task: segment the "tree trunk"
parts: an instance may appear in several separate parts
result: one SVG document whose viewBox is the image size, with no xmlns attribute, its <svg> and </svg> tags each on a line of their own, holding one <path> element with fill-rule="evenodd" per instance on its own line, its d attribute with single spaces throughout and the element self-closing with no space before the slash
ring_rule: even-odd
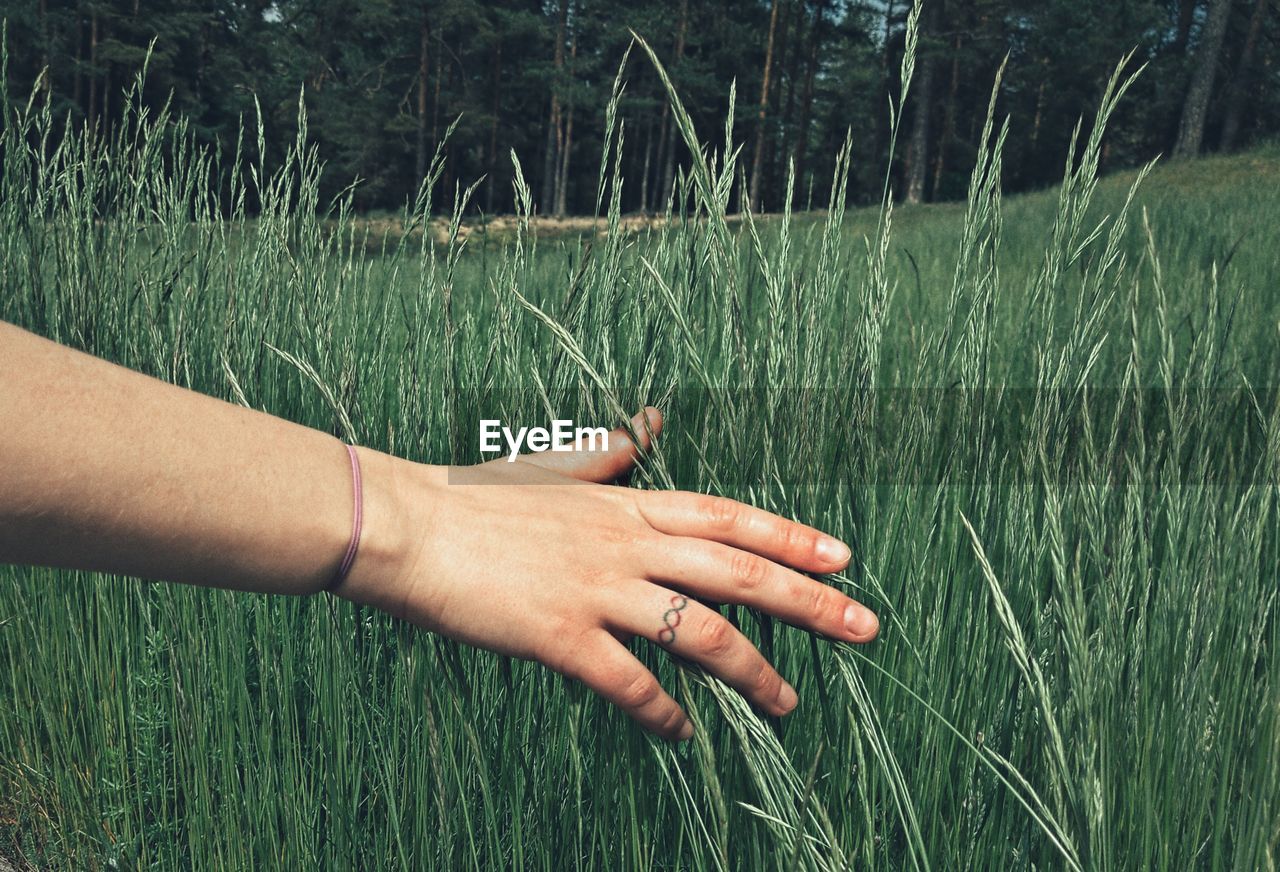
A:
<svg viewBox="0 0 1280 872">
<path fill-rule="evenodd" d="M 112 63 L 108 60 L 103 65 L 102 82 L 99 92 L 101 96 L 99 112 L 101 132 L 105 135 L 108 131 L 110 124 L 110 106 L 112 90 Z M 102 25 L 98 40 L 99 44 L 106 41 L 108 37 L 107 21 Z"/>
<path fill-rule="evenodd" d="M 417 85 L 417 119 L 416 142 L 416 179 L 420 185 L 428 172 L 427 157 L 428 134 L 427 93 L 429 82 L 429 48 L 430 32 L 425 8 L 420 25 L 418 80 Z"/>
<path fill-rule="evenodd" d="M 560 81 L 564 66 L 569 0 L 559 0 L 556 39 L 554 49 L 554 67 L 547 132 L 546 147 L 544 158 L 543 193 L 541 200 L 544 209 L 551 210 L 557 194 L 556 176 L 560 163 L 558 147 L 563 135 L 562 126 L 562 109 L 559 95 Z"/>
<path fill-rule="evenodd" d="M 810 42 L 807 60 L 795 154 L 795 170 L 797 182 L 804 189 L 805 164 L 809 139 L 813 96 L 817 65 L 825 28 L 827 0 L 818 0 L 815 10 L 815 17 L 810 36 Z"/>
<path fill-rule="evenodd" d="M 91 16 L 89 61 L 90 71 L 88 78 L 89 91 L 88 100 L 87 122 L 91 127 L 96 126 L 97 114 L 97 57 L 98 35 L 98 17 L 95 11 Z"/>
<path fill-rule="evenodd" d="M 1193 157 L 1200 153 L 1209 102 L 1211 97 L 1226 26 L 1231 7 L 1231 0 L 1210 0 L 1207 19 L 1195 57 L 1192 77 L 1183 108 L 1178 136 L 1173 152 L 1173 158 L 1180 159 Z"/>
<path fill-rule="evenodd" d="M 767 174 L 776 180 L 786 175 L 786 158 L 779 162 L 778 155 L 786 156 L 788 152 L 786 137 L 789 107 L 783 91 L 790 88 L 789 82 L 794 80 L 790 68 L 793 54 L 790 50 L 793 12 L 804 0 L 785 5 L 780 18 L 774 54 L 772 91 L 769 98 L 769 106 L 773 107 L 774 122 L 770 125 L 771 131 L 764 141 L 763 163 Z M 775 208 L 779 208 L 781 204 L 775 204 Z"/>
<path fill-rule="evenodd" d="M 498 186 L 497 171 L 499 161 L 498 150 L 498 131 L 500 126 L 502 86 L 501 76 L 503 47 L 502 36 L 498 36 L 495 41 L 491 86 L 493 92 L 489 144 L 488 173 L 486 199 L 486 211 L 491 214 L 494 212 L 496 190 Z"/>
<path fill-rule="evenodd" d="M 567 214 L 567 195 L 572 144 L 574 113 L 574 104 L 570 102 L 565 116 L 564 133 L 560 146 L 561 163 L 557 175 L 557 189 L 555 203 L 555 213 L 557 217 L 562 217 Z"/>
<path fill-rule="evenodd" d="M 958 93 L 962 36 L 958 30 L 953 39 L 952 52 L 952 60 L 946 107 L 944 111 L 943 125 L 935 151 L 934 168 L 932 187 L 932 197 L 935 201 L 939 199 L 944 171 L 946 151 L 954 136 L 955 115 Z"/>
<path fill-rule="evenodd" d="M 651 164 L 654 143 L 652 118 L 650 117 L 644 126 L 645 146 L 643 154 L 642 169 L 640 174 L 641 182 L 641 188 L 639 202 L 639 211 L 643 214 L 649 214 L 649 197 Z"/>
<path fill-rule="evenodd" d="M 567 212 L 567 195 L 571 155 L 575 104 L 570 93 L 564 127 L 564 133 L 560 146 L 561 163 L 559 167 L 555 211 L 557 216 L 564 216 Z M 576 59 L 577 39 L 576 31 L 571 43 L 569 72 L 571 78 Z"/>
<path fill-rule="evenodd" d="M 38 6 L 39 26 L 41 37 L 41 67 L 43 74 L 40 87 L 43 93 L 44 106 L 48 104 L 51 99 L 51 86 L 52 72 L 50 62 L 50 34 L 48 21 L 47 0 L 40 0 Z"/>
<path fill-rule="evenodd" d="M 914 204 L 922 203 L 928 164 L 929 127 L 933 82 L 934 61 L 926 54 L 917 61 L 919 84 L 914 96 L 915 107 L 912 131 L 906 157 L 906 202 Z"/>
<path fill-rule="evenodd" d="M 886 0 L 883 18 L 883 44 L 879 59 L 880 63 L 880 94 L 892 94 L 896 81 L 896 74 L 891 65 L 892 28 L 895 5 L 894 0 Z M 889 113 L 884 111 L 875 111 L 874 116 L 874 133 L 872 153 L 877 159 L 886 152 L 886 144 L 891 134 Z"/>
<path fill-rule="evenodd" d="M 75 24 L 75 60 L 74 69 L 73 102 L 77 109 L 82 109 L 83 83 L 83 20 L 77 8 Z"/>
<path fill-rule="evenodd" d="M 551 97 L 551 101 L 548 122 L 546 128 L 546 138 L 544 156 L 542 195 L 539 202 L 546 204 L 545 209 L 549 211 L 554 200 L 555 190 L 555 175 L 558 164 L 557 143 L 557 135 L 560 125 L 560 108 L 557 97 L 554 92 Z"/>
<path fill-rule="evenodd" d="M 1256 0 L 1237 66 L 1236 74 L 1229 88 L 1219 146 L 1220 151 L 1228 152 L 1234 149 L 1240 128 L 1250 70 L 1268 7 L 1268 0 Z"/>
<path fill-rule="evenodd" d="M 657 194 L 664 199 L 660 204 L 655 204 L 655 211 L 659 211 L 658 207 L 665 209 L 665 203 L 672 195 L 675 177 L 675 164 L 676 134 L 675 125 L 670 121 L 669 102 L 664 99 L 663 120 L 662 128 L 665 144 L 661 146 L 664 157 L 663 183 Z M 688 23 L 688 0 L 681 0 L 673 66 L 673 70 L 680 65 L 685 54 Z"/>
<path fill-rule="evenodd" d="M 432 104 L 432 122 L 431 145 L 433 150 L 439 147 L 440 138 L 439 127 L 440 112 L 441 84 L 443 76 L 443 50 L 437 50 L 435 54 L 435 71 Z M 438 48 L 442 48 L 438 40 Z"/>
<path fill-rule="evenodd" d="M 794 168 L 795 146 L 793 135 L 794 128 L 793 123 L 797 99 L 797 87 L 803 88 L 801 69 L 801 61 L 807 58 L 807 53 L 803 52 L 806 20 L 806 7 L 804 2 L 798 2 L 792 6 L 794 21 L 789 41 L 792 45 L 787 56 L 786 73 L 786 97 L 781 118 L 782 147 L 781 152 L 790 166 Z M 785 163 L 783 169 L 787 170 Z"/>
<path fill-rule="evenodd" d="M 885 36 L 881 58 L 881 63 L 882 71 L 887 77 L 891 64 L 891 41 L 889 37 L 891 32 L 893 16 L 895 5 L 894 0 L 886 0 L 884 12 L 883 27 L 883 32 Z"/>
<path fill-rule="evenodd" d="M 1198 0 L 1179 0 L 1177 10 L 1177 16 L 1174 42 L 1172 46 L 1172 51 L 1175 56 L 1181 56 L 1186 52 L 1192 25 L 1194 21 L 1194 15 Z"/>
<path fill-rule="evenodd" d="M 653 211 L 659 211 L 658 201 L 665 196 L 667 189 L 665 181 L 665 174 L 668 164 L 668 158 L 674 164 L 674 155 L 668 152 L 674 149 L 674 137 L 669 142 L 668 129 L 670 110 L 669 103 L 664 91 L 659 91 L 663 102 L 657 137 L 657 154 L 655 160 L 658 170 L 659 179 L 652 194 L 653 204 Z"/>
<path fill-rule="evenodd" d="M 753 211 L 760 211 L 761 177 L 763 170 L 763 154 L 765 142 L 766 124 L 770 90 L 775 40 L 781 0 L 772 0 L 765 61 L 762 74 L 762 81 L 758 111 L 749 196 L 749 201 Z"/>
<path fill-rule="evenodd" d="M 1046 78 L 1041 77 L 1037 92 L 1036 106 L 1033 120 L 1031 138 L 1031 150 L 1034 155 L 1037 149 L 1042 122 L 1045 103 Z"/>
<path fill-rule="evenodd" d="M 783 98 L 784 86 L 789 87 L 794 59 L 791 47 L 793 40 L 793 21 L 796 11 L 803 5 L 802 1 L 786 5 L 780 16 L 779 28 L 776 40 L 772 92 L 769 99 L 770 105 L 783 107 L 779 120 L 784 126 L 786 121 L 786 104 Z M 765 156 L 766 165 L 770 164 L 771 155 L 767 152 Z M 796 24 L 794 29 L 798 30 L 800 25 Z"/>
<path fill-rule="evenodd" d="M 442 190 L 448 195 L 453 195 L 456 190 L 455 162 L 450 159 L 453 146 L 449 143 L 444 143 L 442 151 Z M 444 93 L 457 93 L 453 90 L 456 71 L 456 65 L 450 64 L 448 68 L 448 75 L 444 83 Z M 441 87 L 442 72 L 439 60 L 442 52 L 437 51 L 437 80 L 436 84 L 437 102 Z M 454 201 L 450 201 L 450 207 L 455 205 Z M 436 147 L 440 147 L 438 138 Z"/>
</svg>

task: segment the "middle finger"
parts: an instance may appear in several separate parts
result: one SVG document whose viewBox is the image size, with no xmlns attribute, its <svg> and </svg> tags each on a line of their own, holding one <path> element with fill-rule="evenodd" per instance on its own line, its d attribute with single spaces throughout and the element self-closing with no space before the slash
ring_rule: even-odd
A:
<svg viewBox="0 0 1280 872">
<path fill-rule="evenodd" d="M 777 564 L 763 557 L 722 544 L 692 537 L 668 537 L 663 547 L 650 550 L 652 563 L 646 575 L 652 580 L 669 583 L 714 601 L 746 605 L 771 614 L 789 623 L 837 639 L 860 643 L 872 640 L 878 633 L 878 620 L 871 610 L 832 587 Z"/>
</svg>

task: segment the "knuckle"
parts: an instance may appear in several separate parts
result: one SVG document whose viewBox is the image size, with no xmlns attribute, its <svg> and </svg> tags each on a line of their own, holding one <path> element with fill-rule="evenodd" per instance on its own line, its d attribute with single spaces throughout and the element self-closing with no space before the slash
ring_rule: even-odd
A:
<svg viewBox="0 0 1280 872">
<path fill-rule="evenodd" d="M 641 709 L 658 699 L 661 693 L 661 689 L 656 679 L 648 673 L 644 673 L 636 675 L 627 681 L 620 691 L 618 697 L 620 705 L 628 709 Z"/>
<path fill-rule="evenodd" d="M 758 671 L 751 684 L 751 688 L 759 698 L 771 700 L 776 698 L 781 688 L 781 677 L 767 662 L 763 662 L 758 666 Z"/>
<path fill-rule="evenodd" d="M 610 525 L 600 530 L 599 534 L 604 543 L 628 547 L 638 545 L 641 538 L 637 530 L 632 527 L 620 525 L 616 526 Z"/>
<path fill-rule="evenodd" d="M 552 637 L 558 641 L 548 647 L 542 655 L 537 657 L 547 667 L 569 679 L 580 680 L 586 675 L 581 654 L 584 649 L 581 635 L 567 619 L 558 618 L 553 621 L 552 629 L 553 633 Z"/>
<path fill-rule="evenodd" d="M 766 562 L 758 556 L 745 552 L 739 551 L 733 555 L 730 568 L 733 582 L 739 588 L 749 590 L 759 588 L 765 580 L 768 574 L 768 568 Z"/>
<path fill-rule="evenodd" d="M 685 719 L 684 712 L 677 706 L 673 705 L 670 709 L 663 717 L 661 722 L 660 731 L 665 734 L 673 734 L 681 727 Z"/>
<path fill-rule="evenodd" d="M 643 512 L 642 504 L 647 501 L 647 492 L 631 488 L 624 488 L 590 484 L 589 488 L 591 497 L 594 502 L 592 509 L 602 519 L 610 519 L 608 526 L 615 529 L 615 535 L 620 535 L 624 532 L 631 532 L 634 536 L 635 531 L 650 528 Z"/>
<path fill-rule="evenodd" d="M 816 544 L 816 537 L 812 531 L 794 523 L 783 521 L 778 524 L 777 536 L 779 543 L 787 550 L 793 552 L 811 552 Z"/>
<path fill-rule="evenodd" d="M 740 522 L 742 515 L 741 506 L 733 501 L 724 498 L 712 496 L 704 496 L 699 498 L 698 510 L 709 526 L 720 531 L 728 531 L 737 527 Z"/>
<path fill-rule="evenodd" d="M 729 652 L 734 640 L 732 626 L 725 620 L 717 616 L 702 623 L 699 633 L 699 641 L 701 650 L 709 657 L 716 658 Z"/>
<path fill-rule="evenodd" d="M 583 585 L 590 588 L 606 587 L 610 582 L 612 578 L 611 574 L 600 567 L 583 568 L 579 574 L 579 578 Z"/>
<path fill-rule="evenodd" d="M 823 620 L 835 610 L 835 602 L 833 598 L 834 591 L 824 586 L 815 583 L 811 585 L 805 595 L 807 604 L 807 613 L 815 622 Z"/>
</svg>

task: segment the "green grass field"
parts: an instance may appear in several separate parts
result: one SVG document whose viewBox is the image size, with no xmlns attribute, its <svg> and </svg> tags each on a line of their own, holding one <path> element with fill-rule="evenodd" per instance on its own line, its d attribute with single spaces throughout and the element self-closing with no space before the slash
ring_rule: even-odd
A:
<svg viewBox="0 0 1280 872">
<path fill-rule="evenodd" d="M 72 135 L 54 152 L 57 119 L 9 115 L 0 144 L 0 318 L 174 382 L 426 462 L 476 462 L 478 416 L 537 423 L 556 415 L 611 425 L 646 401 L 670 412 L 662 447 L 631 484 L 723 493 L 827 529 L 856 544 L 849 576 L 832 579 L 879 610 L 882 638 L 855 650 L 736 609 L 732 615 L 799 690 L 801 707 L 782 723 L 758 717 L 733 691 L 639 642 L 633 647 L 696 718 L 696 739 L 678 748 L 653 741 L 596 698 L 541 667 L 466 648 L 337 600 L 271 598 L 40 569 L 0 569 L 0 852 L 52 868 L 977 869 L 1274 869 L 1280 836 L 1280 634 L 1275 603 L 1280 555 L 1280 296 L 1280 149 L 1171 166 L 1094 180 L 1103 137 L 1089 118 L 1063 188 L 1001 200 L 998 118 L 964 204 L 724 220 L 736 169 L 719 158 L 695 162 L 667 228 L 611 233 L 616 176 L 601 179 L 602 235 L 540 239 L 525 234 L 440 248 L 411 235 L 371 253 L 360 220 L 315 199 L 317 162 L 304 148 L 275 173 L 193 149 L 178 121 L 141 117 L 106 143 Z M 406 220 L 456 205 L 414 205 Z"/>
</svg>

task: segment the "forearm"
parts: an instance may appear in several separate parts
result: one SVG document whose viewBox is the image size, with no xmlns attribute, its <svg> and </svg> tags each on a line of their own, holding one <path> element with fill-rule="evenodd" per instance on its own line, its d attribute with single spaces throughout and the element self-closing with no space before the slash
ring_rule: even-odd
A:
<svg viewBox="0 0 1280 872">
<path fill-rule="evenodd" d="M 512 656 L 535 659 L 580 680 L 661 736 L 686 739 L 694 729 L 680 708 L 624 643 L 638 634 L 703 667 L 776 716 L 794 709 L 798 696 L 742 633 L 705 602 L 744 604 L 833 639 L 866 643 L 879 632 L 875 614 L 835 589 L 800 573 L 839 573 L 852 558 L 848 546 L 819 531 L 724 498 L 603 486 L 629 470 L 663 424 L 657 409 L 646 409 L 624 429 L 614 430 L 602 448 L 500 460 L 470 468 L 471 487 L 453 486 L 447 468 L 415 464 L 362 448 L 364 526 L 355 562 L 338 593 L 459 640 Z M 306 593 L 324 589 L 341 563 L 353 526 L 352 470 L 344 446 L 328 435 L 178 388 L 67 349 L 0 322 L 0 561 L 55 565 L 277 593 Z"/>
<path fill-rule="evenodd" d="M 353 511 L 351 467 L 343 444 L 328 434 L 179 388 L 49 342 L 0 322 L 0 561 L 116 572 L 148 578 L 269 592 L 306 593 L 322 589 L 335 573 L 351 535 Z M 376 529 L 393 488 L 387 480 L 391 458 L 371 452 L 361 454 Z"/>
</svg>

